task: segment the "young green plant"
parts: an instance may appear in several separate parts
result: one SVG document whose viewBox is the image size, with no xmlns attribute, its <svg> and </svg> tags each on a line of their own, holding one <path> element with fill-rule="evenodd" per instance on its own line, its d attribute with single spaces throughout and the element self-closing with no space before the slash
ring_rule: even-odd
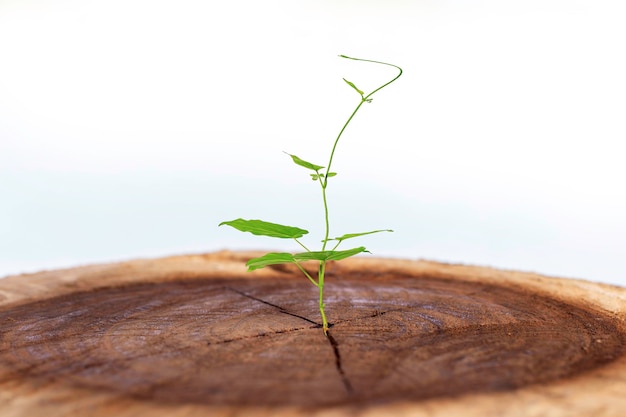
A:
<svg viewBox="0 0 626 417">
<path fill-rule="evenodd" d="M 240 231 L 262 236 L 285 239 L 293 239 L 305 252 L 293 253 L 268 253 L 260 257 L 250 259 L 246 264 L 250 272 L 270 265 L 290 263 L 295 264 L 305 276 L 319 291 L 319 306 L 324 334 L 328 336 L 329 325 L 325 312 L 324 296 L 323 292 L 325 281 L 326 266 L 329 261 L 338 261 L 367 251 L 365 247 L 361 246 L 345 250 L 337 250 L 340 244 L 349 239 L 371 234 L 383 232 L 393 232 L 388 229 L 346 234 L 335 238 L 330 238 L 330 228 L 329 211 L 326 191 L 329 183 L 329 179 L 337 175 L 331 168 L 338 143 L 347 127 L 364 103 L 371 103 L 373 95 L 399 78 L 402 74 L 402 69 L 395 65 L 383 62 L 357 58 L 340 55 L 341 58 L 389 66 L 398 70 L 398 74 L 392 79 L 367 94 L 361 90 L 353 83 L 344 78 L 345 83 L 358 93 L 360 97 L 360 101 L 343 126 L 334 142 L 327 165 L 323 166 L 308 162 L 292 154 L 288 154 L 295 164 L 308 170 L 312 180 L 317 182 L 321 188 L 324 212 L 325 230 L 320 251 L 312 251 L 299 240 L 309 232 L 301 228 L 258 220 L 246 220 L 241 218 L 230 221 L 224 221 L 218 226 L 227 225 Z M 317 263 L 317 275 L 309 273 L 302 264 L 307 261 L 313 261 Z"/>
</svg>

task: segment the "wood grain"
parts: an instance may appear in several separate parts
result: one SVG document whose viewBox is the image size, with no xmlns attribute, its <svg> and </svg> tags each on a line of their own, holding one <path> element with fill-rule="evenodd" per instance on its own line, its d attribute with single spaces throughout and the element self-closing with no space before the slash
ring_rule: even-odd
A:
<svg viewBox="0 0 626 417">
<path fill-rule="evenodd" d="M 74 268 L 0 279 L 0 416 L 106 416 L 298 415 L 525 416 L 617 416 L 626 414 L 626 374 L 625 345 L 626 289 L 583 281 L 551 278 L 535 274 L 420 261 L 367 258 L 351 259 L 329 266 L 326 290 L 331 339 L 324 337 L 320 327 L 315 288 L 293 268 L 283 266 L 246 273 L 243 264 L 253 253 L 224 252 Z"/>
</svg>

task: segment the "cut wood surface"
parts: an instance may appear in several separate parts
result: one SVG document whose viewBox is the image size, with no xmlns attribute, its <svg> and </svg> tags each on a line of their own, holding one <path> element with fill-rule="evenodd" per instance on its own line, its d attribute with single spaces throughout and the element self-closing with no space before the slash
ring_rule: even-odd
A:
<svg viewBox="0 0 626 417">
<path fill-rule="evenodd" d="M 626 416 L 626 289 L 586 281 L 545 277 L 537 274 L 434 262 L 360 257 L 329 265 L 325 290 L 331 337 L 323 336 L 317 305 L 317 290 L 295 269 L 285 265 L 246 273 L 244 262 L 259 253 L 225 252 L 89 266 L 10 277 L 0 280 L 0 416 L 16 416 L 300 416 Z"/>
</svg>

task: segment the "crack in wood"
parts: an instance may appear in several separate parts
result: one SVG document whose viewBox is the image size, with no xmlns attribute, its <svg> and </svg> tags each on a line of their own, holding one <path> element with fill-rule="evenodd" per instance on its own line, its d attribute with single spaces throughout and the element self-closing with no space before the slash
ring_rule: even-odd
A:
<svg viewBox="0 0 626 417">
<path fill-rule="evenodd" d="M 339 349 L 339 344 L 329 331 L 326 335 L 333 350 L 335 358 L 335 365 L 344 386 L 348 395 L 352 395 L 354 392 L 352 385 L 349 380 L 343 369 L 341 355 Z"/>
<path fill-rule="evenodd" d="M 339 375 L 348 395 L 352 395 L 354 391 L 352 386 L 343 369 L 341 355 L 339 349 L 339 345 L 335 338 L 328 332 L 326 335 L 335 356 L 335 366 Z M 277 309 L 282 313 L 290 315 L 316 325 L 316 327 L 321 327 L 321 325 L 307 318 L 291 312 L 280 306 L 235 289 L 230 287 L 225 288 L 253 300 L 267 305 Z M 383 314 L 377 311 L 372 317 Z M 257 335 L 261 337 L 265 335 Z M 334 324 L 330 324 L 331 327 Z"/>
<path fill-rule="evenodd" d="M 224 339 L 217 342 L 207 342 L 207 345 L 216 345 L 230 343 L 239 341 L 244 340 L 251 339 L 268 336 L 268 335 L 283 334 L 289 333 L 301 330 L 315 328 L 320 327 L 316 324 L 315 326 L 303 327 L 295 327 L 287 329 L 268 332 L 263 333 L 250 336 L 246 336 L 237 338 L 228 339 Z"/>
<path fill-rule="evenodd" d="M 322 327 L 322 325 L 316 322 L 305 317 L 291 312 L 282 307 L 264 300 L 253 296 L 241 291 L 235 289 L 231 287 L 225 287 L 229 290 L 248 298 L 262 303 L 277 309 L 282 313 L 304 320 L 310 323 L 314 324 L 318 327 Z"/>
</svg>

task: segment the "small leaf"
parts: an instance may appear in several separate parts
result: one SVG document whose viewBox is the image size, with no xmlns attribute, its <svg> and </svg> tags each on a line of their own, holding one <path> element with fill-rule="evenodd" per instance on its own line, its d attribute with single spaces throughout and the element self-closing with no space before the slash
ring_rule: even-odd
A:
<svg viewBox="0 0 626 417">
<path fill-rule="evenodd" d="M 359 247 L 355 248 L 341 251 L 332 251 L 333 253 L 329 256 L 328 260 L 331 261 L 338 261 L 358 254 L 364 252 L 370 253 L 371 252 L 367 251 L 365 247 Z"/>
<path fill-rule="evenodd" d="M 252 271 L 258 269 L 271 265 L 289 263 L 293 263 L 294 259 L 293 255 L 289 253 L 269 253 L 260 257 L 254 258 L 249 260 L 246 264 L 248 271 Z"/>
<path fill-rule="evenodd" d="M 259 220 L 245 220 L 240 218 L 235 220 L 222 222 L 218 225 L 228 225 L 242 232 L 249 232 L 256 235 L 266 236 L 280 238 L 299 238 L 308 233 L 308 231 L 300 228 L 272 223 Z"/>
<path fill-rule="evenodd" d="M 316 172 L 324 168 L 323 166 L 316 165 L 309 162 L 305 161 L 294 155 L 286 153 L 292 158 L 292 159 L 296 164 L 312 170 L 317 171 Z"/>
<path fill-rule="evenodd" d="M 331 172 L 327 174 L 326 177 L 333 177 L 337 175 L 337 173 L 333 172 Z"/>
<path fill-rule="evenodd" d="M 323 177 L 323 175 L 321 174 L 310 174 L 312 178 L 312 180 L 316 181 L 317 180 L 321 177 Z"/>
<path fill-rule="evenodd" d="M 364 92 L 357 88 L 354 83 L 353 83 L 349 81 L 344 78 L 342 79 L 355 90 L 362 96 L 364 95 Z"/>
<path fill-rule="evenodd" d="M 342 236 L 331 239 L 327 239 L 330 240 L 337 240 L 342 241 L 348 239 L 371 234 L 382 232 L 393 232 L 393 230 L 389 229 L 381 229 L 383 230 L 378 230 L 366 232 L 349 234 L 345 234 Z"/>
<path fill-rule="evenodd" d="M 356 248 L 340 251 L 317 251 L 298 253 L 293 255 L 294 260 L 299 261 L 317 260 L 318 261 L 335 261 L 344 259 L 355 255 L 364 252 L 368 252 L 364 246 Z"/>
</svg>

